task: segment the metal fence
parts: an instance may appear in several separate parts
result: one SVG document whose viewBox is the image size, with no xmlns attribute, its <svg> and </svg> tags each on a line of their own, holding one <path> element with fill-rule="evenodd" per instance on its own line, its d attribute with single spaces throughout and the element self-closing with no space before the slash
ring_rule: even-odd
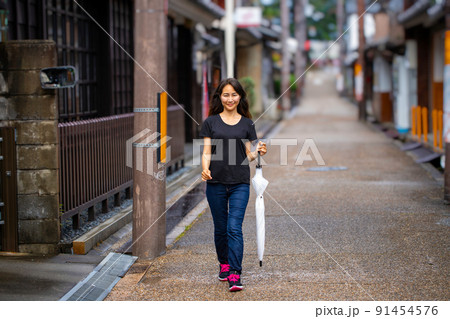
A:
<svg viewBox="0 0 450 319">
<path fill-rule="evenodd" d="M 80 226 L 80 213 L 88 208 L 88 220 L 95 220 L 95 205 L 101 202 L 104 214 L 108 211 L 108 198 L 114 195 L 115 206 L 120 205 L 120 192 L 125 190 L 127 198 L 131 198 L 132 176 L 132 168 L 126 166 L 126 143 L 133 135 L 133 129 L 134 113 L 58 124 L 60 144 L 60 201 L 61 221 L 71 218 L 75 229 Z M 166 172 L 171 173 L 184 165 L 184 145 L 185 141 L 184 122 L 184 113 L 179 106 L 168 106 L 167 133 L 171 138 L 168 143 L 171 149 L 171 159 L 166 165 Z"/>
<path fill-rule="evenodd" d="M 125 190 L 129 198 L 132 184 L 132 169 L 126 166 L 126 141 L 133 136 L 133 124 L 134 114 L 127 114 L 67 123 L 62 123 L 58 125 L 60 140 L 60 199 L 61 221 L 72 217 L 73 228 L 78 228 L 80 224 L 80 213 L 88 208 L 89 221 L 95 219 L 95 210 L 93 206 L 102 201 L 103 212 L 107 212 L 107 199 L 115 194 L 115 203 L 120 202 L 120 191 Z"/>
</svg>

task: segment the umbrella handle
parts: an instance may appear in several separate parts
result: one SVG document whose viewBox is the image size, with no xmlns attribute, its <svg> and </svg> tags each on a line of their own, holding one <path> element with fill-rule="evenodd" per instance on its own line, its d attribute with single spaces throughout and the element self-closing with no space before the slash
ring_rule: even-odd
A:
<svg viewBox="0 0 450 319">
<path fill-rule="evenodd" d="M 260 163 L 260 153 L 258 150 L 257 164 L 256 168 L 261 168 L 262 167 Z"/>
</svg>

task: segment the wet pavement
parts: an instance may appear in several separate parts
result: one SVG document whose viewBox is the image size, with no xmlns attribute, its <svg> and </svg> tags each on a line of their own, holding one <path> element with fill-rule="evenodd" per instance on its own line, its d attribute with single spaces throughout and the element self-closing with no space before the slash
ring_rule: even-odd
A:
<svg viewBox="0 0 450 319">
<path fill-rule="evenodd" d="M 0 301 L 50 301 L 58 300 L 91 272 L 103 258 L 102 256 L 84 256 L 62 254 L 51 257 L 31 257 L 27 255 L 21 256 L 0 256 Z"/>
<path fill-rule="evenodd" d="M 189 191 L 174 202 L 173 204 L 167 203 L 168 208 L 165 215 L 166 219 L 166 235 L 169 235 L 174 228 L 205 198 L 204 194 L 206 185 L 203 182 L 195 186 Z M 105 255 L 106 252 L 112 251 L 120 253 L 132 254 L 132 223 L 130 223 L 121 229 L 116 236 L 113 235 L 106 240 L 112 243 L 104 245 L 103 243 L 91 250 L 88 254 L 100 254 Z"/>
<path fill-rule="evenodd" d="M 35 256 L 27 254 L 7 253 L 0 254 L 0 301 L 56 301 L 66 296 L 72 300 L 97 300 L 107 292 L 112 276 L 108 272 L 105 276 L 104 272 L 109 271 L 109 266 L 97 271 L 99 264 L 110 252 L 127 253 L 131 254 L 131 244 L 132 222 L 124 227 L 97 246 L 85 255 L 60 254 L 56 256 Z M 205 184 L 198 184 L 180 198 L 175 195 L 172 203 L 166 214 L 167 220 L 167 235 L 204 197 Z M 74 294 L 66 295 L 77 287 L 84 293 L 80 295 Z M 95 281 L 95 289 L 84 289 Z M 180 188 L 185 187 L 183 181 L 179 181 Z M 102 284 L 104 289 L 98 289 Z"/>
<path fill-rule="evenodd" d="M 263 267 L 259 267 L 257 255 L 254 205 L 255 197 L 252 189 L 243 229 L 245 246 L 242 278 L 245 290 L 235 293 L 228 292 L 226 284 L 217 280 L 218 267 L 213 241 L 213 223 L 209 212 L 201 215 L 188 232 L 162 256 L 150 261 L 138 260 L 105 300 L 450 300 L 449 283 L 449 229 L 450 207 L 443 204 L 443 186 L 384 134 L 370 125 L 357 121 L 357 107 L 335 94 L 332 75 L 317 72 L 308 74 L 306 94 L 295 116 L 283 123 L 273 138 L 297 139 L 298 145 L 288 147 L 287 165 L 280 165 L 280 146 L 269 145 L 262 174 L 270 181 L 265 197 L 266 215 L 266 247 Z M 327 166 L 345 168 L 328 170 L 307 170 L 319 166 L 315 161 L 307 161 L 302 165 L 295 165 L 304 141 L 309 138 L 313 140 Z"/>
<path fill-rule="evenodd" d="M 168 234 L 200 201 L 204 199 L 205 188 L 205 184 L 201 183 L 196 186 L 172 205 L 166 212 L 166 233 Z"/>
</svg>

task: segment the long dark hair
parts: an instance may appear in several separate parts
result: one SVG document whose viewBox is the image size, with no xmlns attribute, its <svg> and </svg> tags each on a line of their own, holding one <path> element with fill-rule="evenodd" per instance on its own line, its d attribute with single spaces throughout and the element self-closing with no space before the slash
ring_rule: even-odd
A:
<svg viewBox="0 0 450 319">
<path fill-rule="evenodd" d="M 243 116 L 251 119 L 252 117 L 249 111 L 249 104 L 247 100 L 247 94 L 238 80 L 234 78 L 228 78 L 221 81 L 215 91 L 211 98 L 210 105 L 209 116 L 221 113 L 224 109 L 222 102 L 220 97 L 225 86 L 227 85 L 231 85 L 240 97 L 240 101 L 237 107 L 237 112 Z"/>
</svg>

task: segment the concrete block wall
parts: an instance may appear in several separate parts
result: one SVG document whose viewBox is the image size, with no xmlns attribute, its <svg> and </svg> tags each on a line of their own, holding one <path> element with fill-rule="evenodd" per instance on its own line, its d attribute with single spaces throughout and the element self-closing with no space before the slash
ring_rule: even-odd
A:
<svg viewBox="0 0 450 319">
<path fill-rule="evenodd" d="M 16 130 L 16 143 L 17 159 L 19 251 L 36 254 L 57 254 L 60 237 L 59 206 L 59 172 L 58 153 L 59 149 L 58 140 L 58 113 L 55 90 L 43 90 L 40 84 L 39 73 L 42 68 L 57 66 L 57 56 L 56 47 L 54 41 L 38 40 L 29 40 L 25 41 L 11 41 L 0 43 L 0 126 L 13 126 Z"/>
</svg>

